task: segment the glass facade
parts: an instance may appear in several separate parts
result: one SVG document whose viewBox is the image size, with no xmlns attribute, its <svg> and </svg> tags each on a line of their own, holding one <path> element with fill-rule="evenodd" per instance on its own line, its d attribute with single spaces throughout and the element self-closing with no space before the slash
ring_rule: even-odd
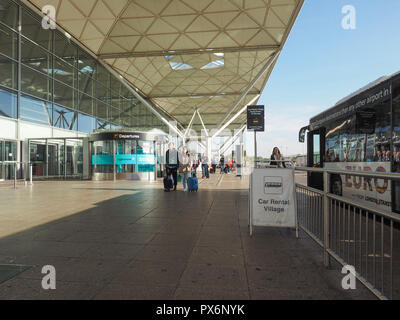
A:
<svg viewBox="0 0 400 320">
<path fill-rule="evenodd" d="M 0 116 L 17 119 L 64 129 L 89 133 L 96 129 L 134 128 L 140 130 L 149 130 L 157 128 L 167 132 L 169 128 L 144 105 L 114 76 L 97 61 L 58 30 L 43 29 L 41 25 L 41 17 L 22 4 L 12 0 L 0 0 Z"/>
<path fill-rule="evenodd" d="M 5 180 L 13 179 L 14 177 L 14 166 L 13 162 L 17 161 L 17 142 L 15 141 L 0 140 L 0 181 Z"/>
<path fill-rule="evenodd" d="M 78 139 L 54 139 L 32 140 L 29 141 L 29 160 L 32 165 L 32 173 L 35 178 L 39 178 L 43 177 L 50 178 L 81 178 L 83 174 L 83 140 L 76 138 Z"/>
</svg>

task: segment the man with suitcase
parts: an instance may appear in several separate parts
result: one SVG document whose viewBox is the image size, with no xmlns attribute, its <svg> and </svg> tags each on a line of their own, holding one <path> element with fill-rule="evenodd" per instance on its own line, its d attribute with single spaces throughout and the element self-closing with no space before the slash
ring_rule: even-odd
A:
<svg viewBox="0 0 400 320">
<path fill-rule="evenodd" d="M 166 163 L 167 173 L 168 173 L 172 176 L 174 184 L 174 188 L 173 191 L 176 191 L 177 183 L 177 172 L 179 165 L 178 151 L 174 148 L 174 144 L 172 142 L 169 144 L 169 148 L 166 153 Z"/>
</svg>

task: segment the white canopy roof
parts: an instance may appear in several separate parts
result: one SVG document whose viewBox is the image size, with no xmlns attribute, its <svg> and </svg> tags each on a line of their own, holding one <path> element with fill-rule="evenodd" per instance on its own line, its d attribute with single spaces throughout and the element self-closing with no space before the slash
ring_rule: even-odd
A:
<svg viewBox="0 0 400 320">
<path fill-rule="evenodd" d="M 178 120 L 182 125 L 187 126 L 196 107 L 198 108 L 207 127 L 212 128 L 218 125 L 261 93 L 276 62 L 272 57 L 277 57 L 287 38 L 303 4 L 304 0 L 83 0 L 23 0 L 40 10 L 45 5 L 53 5 L 57 10 L 56 23 L 101 60 L 110 66 L 156 105 Z M 231 124 L 234 128 L 245 121 L 245 113 Z M 240 103 L 236 103 L 241 95 L 249 88 L 248 93 Z M 248 87 L 254 82 L 254 87 Z"/>
</svg>

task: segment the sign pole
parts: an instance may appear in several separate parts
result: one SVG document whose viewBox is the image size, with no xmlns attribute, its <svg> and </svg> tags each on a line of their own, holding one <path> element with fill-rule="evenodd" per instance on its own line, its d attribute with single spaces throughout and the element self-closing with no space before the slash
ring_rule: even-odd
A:
<svg viewBox="0 0 400 320">
<path fill-rule="evenodd" d="M 257 166 L 257 140 L 256 135 L 257 131 L 255 129 L 254 134 L 254 155 L 255 153 L 254 165 L 255 169 Z"/>
</svg>

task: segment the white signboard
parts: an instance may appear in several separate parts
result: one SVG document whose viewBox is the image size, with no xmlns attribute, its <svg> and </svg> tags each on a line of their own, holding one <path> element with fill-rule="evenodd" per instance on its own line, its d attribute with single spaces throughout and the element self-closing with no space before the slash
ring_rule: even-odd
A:
<svg viewBox="0 0 400 320">
<path fill-rule="evenodd" d="M 250 234 L 253 226 L 263 226 L 278 227 L 297 228 L 296 199 L 294 173 L 294 169 L 266 168 L 255 168 L 251 174 L 250 187 Z"/>
</svg>

